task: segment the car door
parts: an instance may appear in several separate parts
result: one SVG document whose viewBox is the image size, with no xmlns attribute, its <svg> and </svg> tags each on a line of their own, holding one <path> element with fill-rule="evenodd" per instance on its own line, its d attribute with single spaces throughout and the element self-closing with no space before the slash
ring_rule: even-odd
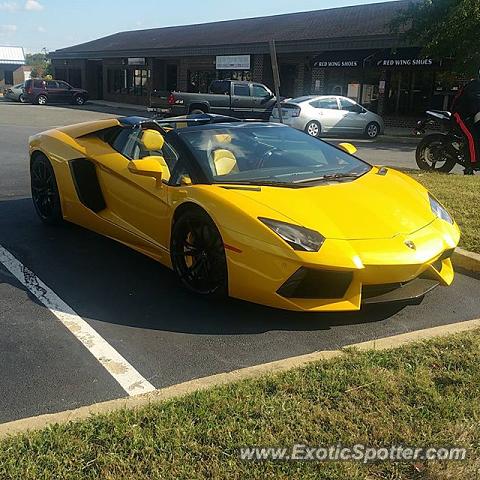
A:
<svg viewBox="0 0 480 480">
<path fill-rule="evenodd" d="M 63 103 L 62 97 L 62 93 L 57 81 L 50 80 L 45 82 L 46 84 L 46 91 L 48 98 L 48 102 L 51 103 Z"/>
<path fill-rule="evenodd" d="M 252 118 L 263 119 L 266 111 L 270 105 L 270 100 L 273 98 L 272 93 L 267 90 L 263 85 L 259 84 L 251 84 L 252 110 Z"/>
<path fill-rule="evenodd" d="M 235 117 L 240 118 L 251 118 L 253 110 L 252 100 L 250 92 L 250 85 L 247 83 L 233 83 L 232 86 L 231 105 L 232 113 Z"/>
<path fill-rule="evenodd" d="M 177 158 L 175 151 L 166 143 L 160 152 L 146 152 L 142 146 L 140 139 L 143 130 L 136 128 L 126 128 L 121 130 L 111 142 L 112 149 L 108 155 L 103 155 L 98 159 L 99 165 L 99 179 L 107 206 L 106 210 L 99 213 L 106 219 L 125 229 L 150 243 L 160 247 L 166 253 L 169 249 L 171 207 L 169 203 L 169 187 L 164 179 L 160 183 L 153 177 L 142 176 L 131 173 L 128 167 L 131 161 L 141 159 L 152 155 L 156 156 L 162 155 L 173 168 Z"/>
<path fill-rule="evenodd" d="M 73 99 L 73 90 L 71 86 L 67 83 L 62 81 L 57 81 L 58 86 L 59 90 L 59 96 L 61 103 L 71 103 Z"/>
<path fill-rule="evenodd" d="M 364 113 L 365 111 L 360 105 L 353 101 L 347 98 L 343 97 L 338 98 L 342 119 L 341 124 L 343 130 L 354 133 L 359 133 L 364 131 L 366 126 L 365 117 Z"/>
<path fill-rule="evenodd" d="M 343 116 L 339 109 L 339 105 L 336 97 L 332 96 L 333 97 L 321 97 L 309 103 L 313 108 L 314 106 L 316 118 L 312 118 L 312 120 L 316 120 L 320 122 L 322 131 L 326 133 L 340 131 L 342 128 L 341 123 Z"/>
</svg>

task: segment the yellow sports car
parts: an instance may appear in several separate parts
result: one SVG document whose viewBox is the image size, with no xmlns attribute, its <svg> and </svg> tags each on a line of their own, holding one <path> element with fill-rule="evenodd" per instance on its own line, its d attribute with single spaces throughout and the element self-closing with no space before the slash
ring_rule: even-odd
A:
<svg viewBox="0 0 480 480">
<path fill-rule="evenodd" d="M 193 292 L 208 296 L 226 295 L 269 306 L 298 311 L 357 311 L 364 304 L 420 298 L 438 285 L 452 284 L 454 274 L 450 258 L 460 238 L 459 228 L 444 207 L 422 186 L 406 175 L 390 168 L 372 166 L 354 156 L 354 146 L 346 144 L 338 148 L 283 125 L 239 121 L 231 118 L 204 114 L 174 119 L 156 120 L 138 117 L 115 118 L 58 128 L 33 136 L 30 140 L 32 197 L 38 215 L 45 223 L 54 224 L 67 220 L 119 241 L 173 269 L 181 283 Z"/>
</svg>

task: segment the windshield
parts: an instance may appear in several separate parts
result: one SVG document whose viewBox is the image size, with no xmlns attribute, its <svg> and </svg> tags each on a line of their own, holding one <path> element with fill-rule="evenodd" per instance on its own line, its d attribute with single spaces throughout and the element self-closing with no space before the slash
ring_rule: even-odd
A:
<svg viewBox="0 0 480 480">
<path fill-rule="evenodd" d="M 305 186 L 309 183 L 316 183 L 328 180 L 353 179 L 371 170 L 370 165 L 326 143 L 293 128 L 262 124 L 244 124 L 236 127 L 222 126 L 202 129 L 182 130 L 181 137 L 186 141 L 201 166 L 212 183 L 236 183 L 293 186 Z"/>
</svg>

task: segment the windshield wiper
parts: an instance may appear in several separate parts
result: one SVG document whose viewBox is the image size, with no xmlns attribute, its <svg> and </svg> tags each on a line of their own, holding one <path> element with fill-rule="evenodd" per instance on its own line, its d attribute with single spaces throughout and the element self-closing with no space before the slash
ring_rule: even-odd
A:
<svg viewBox="0 0 480 480">
<path fill-rule="evenodd" d="M 226 185 L 246 185 L 263 186 L 284 187 L 295 188 L 299 186 L 293 182 L 279 182 L 264 180 L 258 180 L 254 181 L 236 181 L 220 182 Z"/>
<path fill-rule="evenodd" d="M 293 181 L 293 183 L 306 183 L 320 181 L 329 181 L 333 180 L 333 181 L 337 180 L 339 181 L 343 179 L 353 178 L 357 178 L 361 176 L 363 174 L 353 173 L 336 173 L 334 174 L 328 174 L 318 177 L 299 180 Z"/>
</svg>

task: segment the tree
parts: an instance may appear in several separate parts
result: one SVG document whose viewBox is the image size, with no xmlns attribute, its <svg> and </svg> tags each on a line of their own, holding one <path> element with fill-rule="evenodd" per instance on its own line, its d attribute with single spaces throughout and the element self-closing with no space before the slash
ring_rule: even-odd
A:
<svg viewBox="0 0 480 480">
<path fill-rule="evenodd" d="M 453 68 L 457 73 L 470 74 L 477 72 L 480 68 L 480 0 L 419 0 L 410 4 L 407 8 L 402 11 L 392 24 L 393 29 L 397 31 L 406 31 L 408 37 L 412 44 L 422 45 L 425 54 L 433 57 L 451 59 Z"/>
<path fill-rule="evenodd" d="M 34 78 L 43 78 L 49 75 L 52 75 L 52 70 L 51 63 L 47 57 L 46 53 L 37 53 L 35 54 L 27 54 L 25 58 L 26 58 L 26 65 L 32 66 L 31 76 Z"/>
</svg>

